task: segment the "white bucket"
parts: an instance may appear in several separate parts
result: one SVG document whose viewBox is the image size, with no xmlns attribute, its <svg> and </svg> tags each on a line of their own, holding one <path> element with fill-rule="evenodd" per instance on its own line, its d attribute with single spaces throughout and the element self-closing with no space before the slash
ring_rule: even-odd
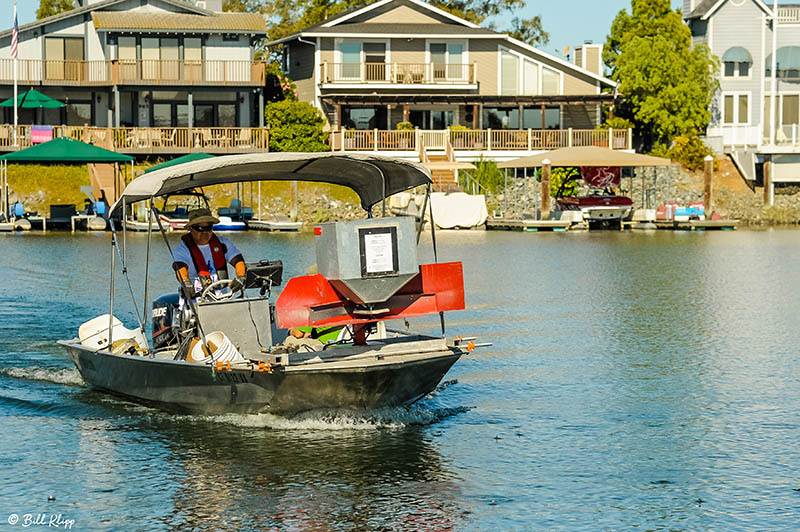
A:
<svg viewBox="0 0 800 532">
<path fill-rule="evenodd" d="M 227 336 L 222 331 L 216 331 L 206 335 L 206 341 L 211 351 L 211 357 L 205 356 L 205 351 L 202 342 L 198 342 L 192 349 L 190 353 L 191 361 L 202 363 L 208 363 L 212 361 L 219 362 L 233 362 L 245 359 L 238 351 Z"/>
</svg>

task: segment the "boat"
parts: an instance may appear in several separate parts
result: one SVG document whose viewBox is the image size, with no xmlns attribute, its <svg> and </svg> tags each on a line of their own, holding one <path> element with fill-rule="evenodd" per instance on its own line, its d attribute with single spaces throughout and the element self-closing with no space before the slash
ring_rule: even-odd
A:
<svg viewBox="0 0 800 532">
<path fill-rule="evenodd" d="M 276 215 L 271 219 L 251 219 L 246 222 L 248 229 L 278 232 L 294 232 L 299 231 L 302 227 L 302 222 L 296 221 L 292 221 L 288 216 L 282 215 Z"/>
<path fill-rule="evenodd" d="M 227 216 L 218 216 L 219 222 L 213 225 L 213 231 L 239 231 L 246 230 L 247 226 L 245 222 L 241 221 L 234 221 L 231 217 Z"/>
<path fill-rule="evenodd" d="M 165 195 L 160 209 L 153 207 L 154 211 L 158 213 L 159 222 L 169 231 L 182 231 L 187 223 L 189 210 L 201 207 L 209 208 L 208 200 L 203 192 L 195 189 L 190 189 L 185 191 Z M 138 215 L 125 216 L 122 225 L 127 230 L 139 232 L 147 232 L 150 228 L 150 224 L 147 220 L 149 210 L 145 207 L 138 210 Z"/>
<path fill-rule="evenodd" d="M 580 167 L 580 172 L 572 175 L 563 181 L 556 195 L 556 203 L 561 211 L 579 211 L 583 220 L 588 223 L 590 227 L 606 227 L 615 226 L 619 227 L 622 221 L 630 218 L 633 213 L 633 203 L 630 198 L 616 194 L 615 187 L 619 186 L 621 179 L 621 167 L 594 166 Z M 583 179 L 589 189 L 589 193 L 581 196 L 563 196 L 566 186 L 579 179 Z"/>
<path fill-rule="evenodd" d="M 259 153 L 225 156 L 177 165 L 144 175 L 131 182 L 109 212 L 112 237 L 109 311 L 81 324 L 76 338 L 60 341 L 89 387 L 171 412 L 206 415 L 269 413 L 288 416 L 311 410 L 368 411 L 376 408 L 409 406 L 433 391 L 455 362 L 482 344 L 470 337 L 445 335 L 445 312 L 465 309 L 462 263 L 437 261 L 435 230 L 431 228 L 434 263 L 419 264 L 416 246 L 422 226 L 412 217 L 371 218 L 372 207 L 383 202 L 392 194 L 424 185 L 430 194 L 430 172 L 418 164 L 376 155 L 332 153 Z M 201 296 L 180 309 L 177 293 L 165 294 L 152 301 L 152 336 L 146 340 L 146 311 L 137 316 L 138 327 L 129 330 L 114 315 L 114 282 L 120 271 L 127 281 L 129 255 L 114 226 L 129 206 L 143 200 L 152 206 L 155 198 L 187 188 L 250 180 L 279 180 L 325 182 L 350 187 L 359 195 L 366 219 L 316 224 L 313 230 L 318 272 L 292 277 L 273 301 L 272 290 L 283 283 L 283 263 L 265 260 L 249 263 L 243 287 L 224 278 L 206 287 Z M 408 318 L 439 315 L 442 334 L 414 332 L 408 328 Z M 155 216 L 148 235 L 148 256 L 155 226 L 168 247 L 167 228 Z M 315 331 L 345 331 L 326 343 L 313 338 Z M 143 301 L 149 301 L 148 286 L 145 282 Z M 149 279 L 149 261 L 145 261 L 145 279 Z M 393 329 L 390 319 L 406 325 Z"/>
</svg>

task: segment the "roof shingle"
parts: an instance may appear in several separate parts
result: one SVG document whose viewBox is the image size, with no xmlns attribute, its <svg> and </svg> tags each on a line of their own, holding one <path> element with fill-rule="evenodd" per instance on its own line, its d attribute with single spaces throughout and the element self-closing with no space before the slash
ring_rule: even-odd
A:
<svg viewBox="0 0 800 532">
<path fill-rule="evenodd" d="M 211 16 L 188 14 L 118 11 L 96 11 L 91 14 L 96 28 L 101 31 L 119 30 L 124 31 L 141 31 L 164 30 L 192 32 L 242 32 L 266 34 L 266 27 L 265 22 L 261 15 L 248 13 L 216 13 Z"/>
</svg>

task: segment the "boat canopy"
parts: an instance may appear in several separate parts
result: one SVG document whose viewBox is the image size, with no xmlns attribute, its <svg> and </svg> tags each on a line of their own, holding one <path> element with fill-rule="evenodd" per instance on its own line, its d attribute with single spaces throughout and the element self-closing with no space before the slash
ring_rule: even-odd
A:
<svg viewBox="0 0 800 532">
<path fill-rule="evenodd" d="M 545 160 L 549 160 L 552 167 L 606 167 L 610 166 L 629 167 L 644 167 L 667 166 L 672 164 L 670 159 L 632 153 L 600 147 L 588 146 L 590 147 L 569 147 L 498 163 L 497 168 L 521 168 L 542 167 Z"/>
<path fill-rule="evenodd" d="M 377 155 L 326 152 L 322 153 L 305 153 L 281 152 L 277 153 L 261 153 L 223 156 L 180 164 L 151 172 L 137 178 L 128 185 L 110 211 L 110 216 L 120 216 L 123 200 L 128 204 L 167 194 L 205 186 L 235 182 L 280 180 L 322 182 L 346 186 L 354 190 L 360 197 L 362 207 L 367 210 L 390 195 L 422 185 L 431 183 L 430 171 L 419 164 Z"/>
</svg>

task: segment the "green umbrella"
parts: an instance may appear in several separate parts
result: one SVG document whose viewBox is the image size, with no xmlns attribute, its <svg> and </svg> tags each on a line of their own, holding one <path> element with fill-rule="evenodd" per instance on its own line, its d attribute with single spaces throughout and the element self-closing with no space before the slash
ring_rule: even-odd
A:
<svg viewBox="0 0 800 532">
<path fill-rule="evenodd" d="M 31 89 L 18 95 L 17 100 L 19 108 L 57 108 L 64 107 L 66 104 L 52 98 L 32 88 Z M 13 97 L 0 103 L 0 106 L 5 107 L 14 107 L 14 99 Z"/>
</svg>

